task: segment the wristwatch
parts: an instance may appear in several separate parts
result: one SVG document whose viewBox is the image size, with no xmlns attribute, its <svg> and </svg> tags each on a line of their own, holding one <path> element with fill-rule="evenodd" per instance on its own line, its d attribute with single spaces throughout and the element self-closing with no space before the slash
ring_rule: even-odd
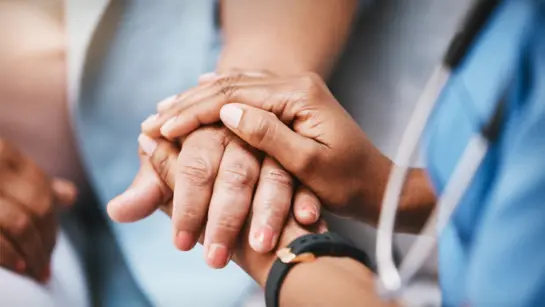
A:
<svg viewBox="0 0 545 307">
<path fill-rule="evenodd" d="M 301 237 L 295 240 L 286 247 L 277 252 L 277 260 L 273 263 L 266 282 L 265 291 L 266 307 L 278 307 L 280 290 L 285 278 L 289 272 L 296 264 L 304 262 L 312 262 L 317 258 L 322 256 L 337 257 L 349 257 L 363 264 L 374 272 L 375 268 L 370 259 L 365 252 L 351 245 L 334 233 L 329 232 L 322 234 L 309 234 Z"/>
</svg>

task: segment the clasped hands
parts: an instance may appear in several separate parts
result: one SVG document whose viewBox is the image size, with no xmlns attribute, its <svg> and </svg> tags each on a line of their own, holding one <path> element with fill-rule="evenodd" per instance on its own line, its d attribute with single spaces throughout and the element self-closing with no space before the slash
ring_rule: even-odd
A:
<svg viewBox="0 0 545 307">
<path fill-rule="evenodd" d="M 327 229 L 320 217 L 321 205 L 334 213 L 373 223 L 378 216 L 383 189 L 392 163 L 373 146 L 358 126 L 332 95 L 321 78 L 313 73 L 292 77 L 278 77 L 267 74 L 238 72 L 224 75 L 207 74 L 201 78 L 198 86 L 158 104 L 157 114 L 150 117 L 142 124 L 142 133 L 139 138 L 141 167 L 131 186 L 109 204 L 108 211 L 111 218 L 119 222 L 132 222 L 143 218 L 160 209 L 171 216 L 174 230 L 174 245 L 182 251 L 190 250 L 198 242 L 203 243 L 206 263 L 215 268 L 224 267 L 231 258 L 260 283 L 267 276 L 260 267 L 269 267 L 274 259 L 274 251 L 288 244 L 294 239 L 311 231 L 319 232 Z"/>
</svg>

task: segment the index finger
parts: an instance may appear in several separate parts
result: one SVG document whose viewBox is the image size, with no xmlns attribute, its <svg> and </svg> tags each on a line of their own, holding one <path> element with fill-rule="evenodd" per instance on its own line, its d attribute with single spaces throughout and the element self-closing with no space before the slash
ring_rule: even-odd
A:
<svg viewBox="0 0 545 307">
<path fill-rule="evenodd" d="M 286 124 L 293 121 L 299 112 L 304 111 L 321 102 L 319 94 L 327 92 L 322 80 L 313 74 L 309 74 L 301 77 L 291 78 L 266 78 L 254 83 L 249 83 L 239 78 L 227 78 L 216 80 L 216 87 L 208 87 L 213 93 L 198 103 L 193 103 L 179 109 L 176 116 L 168 120 L 161 128 L 161 133 L 168 138 L 174 138 L 178 136 L 185 135 L 203 125 L 211 124 L 219 121 L 219 116 L 222 106 L 234 102 L 251 106 L 273 113 Z"/>
</svg>

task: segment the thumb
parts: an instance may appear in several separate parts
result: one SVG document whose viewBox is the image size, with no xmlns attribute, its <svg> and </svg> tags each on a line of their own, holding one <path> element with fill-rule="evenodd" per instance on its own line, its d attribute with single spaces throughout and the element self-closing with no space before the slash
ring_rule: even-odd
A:
<svg viewBox="0 0 545 307">
<path fill-rule="evenodd" d="M 108 214 L 112 220 L 119 222 L 133 222 L 144 218 L 150 215 L 154 212 L 171 197 L 170 190 L 166 190 L 162 188 L 163 183 L 157 176 L 148 159 L 142 159 L 142 164 L 141 168 L 130 187 L 124 192 L 109 202 L 107 209 Z"/>
<path fill-rule="evenodd" d="M 58 178 L 53 178 L 51 185 L 55 198 L 59 205 L 68 207 L 73 205 L 77 198 L 78 189 L 72 182 L 64 179 Z"/>
<path fill-rule="evenodd" d="M 246 105 L 233 103 L 224 105 L 220 111 L 220 117 L 223 123 L 243 140 L 253 147 L 265 152 L 276 159 L 285 169 L 300 179 L 304 181 L 308 175 L 309 166 L 313 163 L 320 146 L 313 140 L 300 135 L 293 131 L 274 115 L 273 113 Z"/>
</svg>

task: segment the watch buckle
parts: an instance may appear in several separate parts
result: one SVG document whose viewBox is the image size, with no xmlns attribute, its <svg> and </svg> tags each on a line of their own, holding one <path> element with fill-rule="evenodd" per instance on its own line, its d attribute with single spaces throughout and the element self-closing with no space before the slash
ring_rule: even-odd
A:
<svg viewBox="0 0 545 307">
<path fill-rule="evenodd" d="M 277 257 L 279 258 L 281 262 L 288 264 L 293 263 L 302 263 L 311 262 L 315 260 L 316 256 L 310 252 L 304 253 L 297 255 L 292 252 L 290 248 L 282 248 L 284 249 L 280 249 L 277 253 Z"/>
</svg>

